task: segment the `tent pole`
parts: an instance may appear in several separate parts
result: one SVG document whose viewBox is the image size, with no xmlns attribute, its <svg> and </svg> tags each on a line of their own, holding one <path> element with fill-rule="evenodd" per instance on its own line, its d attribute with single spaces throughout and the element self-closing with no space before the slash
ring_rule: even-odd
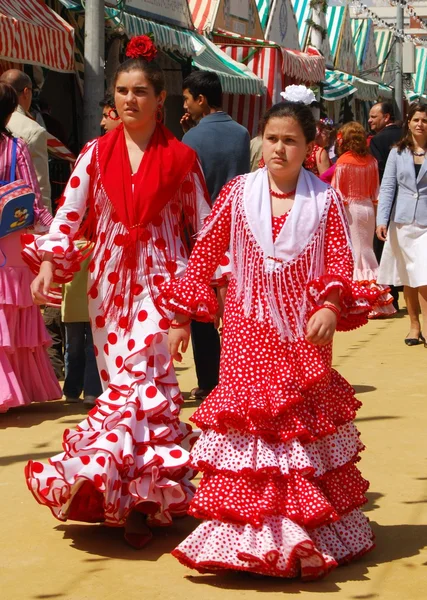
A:
<svg viewBox="0 0 427 600">
<path fill-rule="evenodd" d="M 395 86 L 396 117 L 400 121 L 403 117 L 403 45 L 403 40 L 400 38 L 396 38 L 396 63 Z M 396 4 L 396 27 L 398 31 L 404 32 L 404 11 L 403 4 Z"/>
<path fill-rule="evenodd" d="M 85 26 L 84 49 L 84 104 L 83 127 L 83 141 L 86 142 L 100 135 L 100 109 L 99 104 L 104 94 L 104 64 L 105 42 L 105 20 L 104 18 L 105 6 L 104 0 L 86 0 L 85 5 Z"/>
</svg>

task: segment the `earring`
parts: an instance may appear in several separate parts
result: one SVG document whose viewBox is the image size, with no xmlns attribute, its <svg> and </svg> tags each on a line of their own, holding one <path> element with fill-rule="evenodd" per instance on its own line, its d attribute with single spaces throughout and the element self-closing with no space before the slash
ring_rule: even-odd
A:
<svg viewBox="0 0 427 600">
<path fill-rule="evenodd" d="M 163 114 L 162 105 L 159 105 L 156 112 L 156 120 L 158 123 L 162 123 L 163 121 Z"/>
<path fill-rule="evenodd" d="M 120 118 L 115 109 L 110 109 L 108 116 L 111 120 L 116 121 L 120 120 Z"/>
</svg>

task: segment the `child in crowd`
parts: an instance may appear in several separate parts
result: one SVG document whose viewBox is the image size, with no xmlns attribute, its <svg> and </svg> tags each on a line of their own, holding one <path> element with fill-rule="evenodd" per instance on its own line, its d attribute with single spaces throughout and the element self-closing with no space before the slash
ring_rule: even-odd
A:
<svg viewBox="0 0 427 600">
<path fill-rule="evenodd" d="M 332 340 L 335 330 L 350 330 L 364 324 L 378 293 L 352 282 L 353 260 L 349 233 L 344 208 L 337 194 L 301 165 L 312 152 L 317 128 L 304 92 L 268 110 L 262 126 L 264 168 L 236 178 L 223 188 L 198 238 L 184 277 L 163 284 L 164 304 L 176 313 L 169 334 L 169 352 L 177 360 L 188 345 L 190 319 L 214 320 L 219 304 L 209 284 L 212 275 L 229 247 L 231 256 L 231 277 L 226 297 L 219 383 L 190 419 L 203 431 L 191 453 L 191 465 L 204 474 L 188 512 L 203 521 L 172 553 L 187 566 L 203 572 L 231 569 L 280 577 L 300 577 L 304 580 L 322 577 L 336 566 L 354 558 L 373 548 L 373 534 L 360 508 L 366 501 L 365 492 L 368 486 L 355 465 L 363 447 L 353 421 L 360 405 L 350 385 L 332 368 Z"/>
<path fill-rule="evenodd" d="M 84 395 L 83 405 L 90 407 L 94 406 L 96 398 L 102 394 L 102 388 L 95 357 L 91 326 L 89 317 L 87 292 L 88 264 L 91 258 L 90 256 L 82 263 L 81 270 L 77 272 L 71 282 L 63 285 L 62 319 L 65 326 L 65 380 L 63 390 L 67 403 L 78 403 L 82 391 Z M 79 241 L 76 245 L 80 248 L 87 244 L 85 241 Z"/>
</svg>

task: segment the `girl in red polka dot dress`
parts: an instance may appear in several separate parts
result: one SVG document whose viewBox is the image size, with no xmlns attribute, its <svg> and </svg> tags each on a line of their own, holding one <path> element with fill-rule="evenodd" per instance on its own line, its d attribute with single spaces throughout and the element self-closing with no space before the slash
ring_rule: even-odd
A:
<svg viewBox="0 0 427 600">
<path fill-rule="evenodd" d="M 188 319 L 212 320 L 217 311 L 217 301 L 209 286 L 210 277 L 229 247 L 231 256 L 231 274 L 224 312 L 220 381 L 191 419 L 203 431 L 192 451 L 192 466 L 204 474 L 188 513 L 204 521 L 172 552 L 182 563 L 201 572 L 234 569 L 266 575 L 310 579 L 321 577 L 339 564 L 350 560 L 373 548 L 373 535 L 361 510 L 368 485 L 355 465 L 363 446 L 353 422 L 359 405 L 352 388 L 331 366 L 334 330 L 350 330 L 367 322 L 367 316 L 377 294 L 352 282 L 353 259 L 343 205 L 334 191 L 301 166 L 310 152 L 317 128 L 310 110 L 304 103 L 286 102 L 273 107 L 265 116 L 263 128 L 263 155 L 266 166 L 251 174 L 239 176 L 224 187 L 196 243 L 184 277 L 164 285 L 164 303 L 177 314 L 168 338 L 172 357 L 189 341 Z"/>
<path fill-rule="evenodd" d="M 33 285 L 35 301 L 44 302 L 52 280 L 61 283 L 71 280 L 83 257 L 71 242 L 83 236 L 95 245 L 89 269 L 88 298 L 95 350 L 104 391 L 87 418 L 74 429 L 63 432 L 63 453 L 51 459 L 48 464 L 30 461 L 26 469 L 27 484 L 38 502 L 47 505 L 57 519 L 107 523 L 113 526 L 125 526 L 125 538 L 134 547 L 142 547 L 152 536 L 146 525 L 169 525 L 174 515 L 185 515 L 194 488 L 188 479 L 189 447 L 192 436 L 191 427 L 180 422 L 179 413 L 182 400 L 166 342 L 171 314 L 158 306 L 159 285 L 174 275 L 183 273 L 187 260 L 186 242 L 199 227 L 210 210 L 203 178 L 195 152 L 182 144 L 160 123 L 165 96 L 163 71 L 151 60 L 156 51 L 148 36 L 142 36 L 127 49 L 133 57 L 119 67 L 114 82 L 116 107 L 122 123 L 119 127 L 87 145 L 80 156 L 49 234 L 36 240 L 28 239 L 24 255 L 36 270 L 42 264 Z M 138 57 L 142 47 L 146 60 Z"/>
</svg>

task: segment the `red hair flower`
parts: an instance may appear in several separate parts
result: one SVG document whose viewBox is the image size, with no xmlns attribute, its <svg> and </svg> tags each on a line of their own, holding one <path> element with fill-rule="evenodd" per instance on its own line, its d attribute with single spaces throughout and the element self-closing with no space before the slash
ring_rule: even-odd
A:
<svg viewBox="0 0 427 600">
<path fill-rule="evenodd" d="M 129 58 L 142 58 L 148 62 L 150 62 L 156 58 L 157 54 L 157 49 L 154 43 L 150 37 L 146 35 L 142 35 L 133 37 L 129 42 L 126 49 L 126 56 Z"/>
</svg>

